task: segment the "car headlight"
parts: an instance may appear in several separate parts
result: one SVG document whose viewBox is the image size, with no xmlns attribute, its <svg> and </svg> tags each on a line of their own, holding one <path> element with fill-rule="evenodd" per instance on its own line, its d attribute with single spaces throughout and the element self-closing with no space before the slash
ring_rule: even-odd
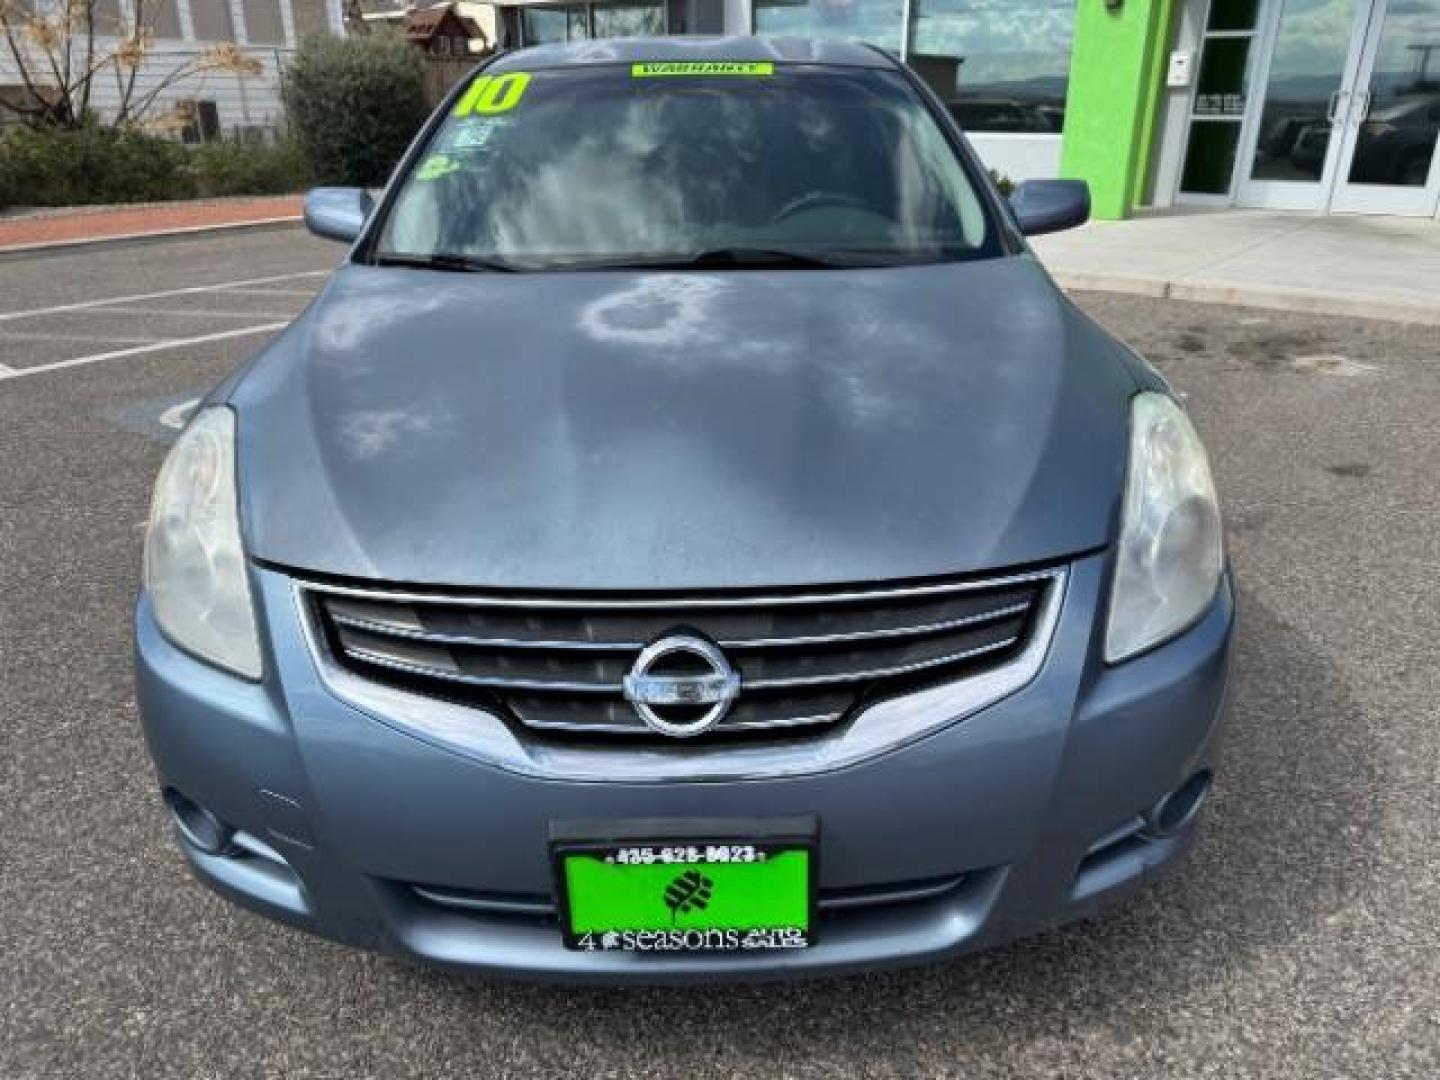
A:
<svg viewBox="0 0 1440 1080">
<path fill-rule="evenodd" d="M 235 417 L 229 408 L 215 407 L 200 411 L 187 426 L 165 460 L 157 477 L 145 545 L 144 580 L 158 625 L 172 643 L 202 659 L 244 677 L 257 680 L 261 674 L 260 651 L 239 529 L 235 475 Z"/>
<path fill-rule="evenodd" d="M 1113 664 L 1159 645 L 1186 629 L 1207 609 L 1214 597 L 1223 569 L 1223 542 L 1218 503 L 1205 451 L 1187 415 L 1175 401 L 1162 393 L 1148 392 L 1137 395 L 1132 401 L 1130 454 L 1119 545 L 1105 640 L 1105 659 Z"/>
</svg>

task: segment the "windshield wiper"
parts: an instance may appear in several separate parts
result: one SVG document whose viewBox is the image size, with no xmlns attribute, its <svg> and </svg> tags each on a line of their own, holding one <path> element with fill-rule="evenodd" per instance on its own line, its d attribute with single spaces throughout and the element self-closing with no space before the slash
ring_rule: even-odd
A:
<svg viewBox="0 0 1440 1080">
<path fill-rule="evenodd" d="M 500 272 L 509 273 L 518 272 L 520 268 L 504 261 L 455 253 L 411 254 L 376 254 L 371 261 L 375 266 L 404 266 L 450 272 Z"/>
<path fill-rule="evenodd" d="M 781 249 L 738 247 L 725 247 L 705 250 L 690 256 L 687 261 L 692 266 L 771 267 L 820 268 L 834 268 L 845 264 L 841 261 L 810 253 Z"/>
<path fill-rule="evenodd" d="M 627 269 L 688 269 L 705 268 L 750 269 L 763 268 L 830 269 L 851 265 L 844 261 L 798 251 L 780 249 L 741 247 L 737 246 L 702 250 L 698 252 L 649 256 L 643 255 L 608 258 L 582 259 L 557 265 L 553 268 L 577 271 Z"/>
<path fill-rule="evenodd" d="M 872 258 L 840 254 L 824 255 L 784 249 L 734 246 L 675 254 L 604 257 L 546 262 L 525 266 L 498 259 L 454 253 L 415 254 L 407 253 L 376 254 L 370 261 L 377 266 L 407 266 L 451 272 L 491 271 L 511 273 L 532 270 L 578 271 L 628 269 L 828 269 L 885 264 Z"/>
</svg>

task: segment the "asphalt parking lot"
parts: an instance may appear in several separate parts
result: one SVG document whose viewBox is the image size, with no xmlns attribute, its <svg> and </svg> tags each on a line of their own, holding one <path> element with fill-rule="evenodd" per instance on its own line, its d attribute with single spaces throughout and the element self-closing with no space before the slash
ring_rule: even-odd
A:
<svg viewBox="0 0 1440 1080">
<path fill-rule="evenodd" d="M 1243 605 L 1234 721 L 1207 829 L 1192 856 L 1173 874 L 1109 915 L 939 968 L 795 985 L 651 990 L 578 990 L 461 980 L 311 939 L 228 906 L 191 881 L 167 832 L 138 727 L 129 670 L 130 614 L 151 480 L 186 406 L 302 307 L 342 250 L 289 230 L 84 251 L 0 263 L 0 1077 L 199 1076 L 480 1076 L 1433 1077 L 1440 1073 L 1440 691 L 1435 644 L 1440 635 L 1440 328 L 1086 294 L 1082 305 L 1158 363 L 1193 406 L 1217 470 Z"/>
</svg>

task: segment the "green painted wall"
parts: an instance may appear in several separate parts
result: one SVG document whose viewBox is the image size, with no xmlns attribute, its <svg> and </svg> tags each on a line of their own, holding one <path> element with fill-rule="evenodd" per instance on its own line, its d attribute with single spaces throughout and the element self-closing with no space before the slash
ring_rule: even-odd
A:
<svg viewBox="0 0 1440 1080">
<path fill-rule="evenodd" d="M 1171 0 L 1121 0 L 1120 7 L 1107 8 L 1104 0 L 1078 0 L 1062 150 L 1061 175 L 1085 179 L 1090 183 L 1094 217 L 1114 219 L 1126 217 L 1142 197 L 1154 131 L 1173 4 Z"/>
</svg>

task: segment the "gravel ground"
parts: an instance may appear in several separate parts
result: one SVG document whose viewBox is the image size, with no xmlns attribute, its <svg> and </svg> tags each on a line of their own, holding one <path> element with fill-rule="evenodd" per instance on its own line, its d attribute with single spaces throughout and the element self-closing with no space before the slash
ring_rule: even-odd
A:
<svg viewBox="0 0 1440 1080">
<path fill-rule="evenodd" d="M 1243 602 L 1235 719 L 1207 829 L 1189 861 L 1131 903 L 1104 917 L 939 968 L 796 985 L 655 990 L 572 990 L 458 980 L 311 939 L 232 908 L 190 881 L 167 835 L 137 723 L 129 673 L 129 614 L 149 486 L 164 449 L 159 414 L 209 385 L 263 338 L 263 334 L 150 351 L 0 381 L 0 1055 L 0 1076 L 495 1076 L 1433 1077 L 1440 1072 L 1440 876 L 1436 800 L 1440 729 L 1434 643 L 1440 634 L 1440 534 L 1436 528 L 1440 329 L 1085 294 L 1080 303 L 1159 364 L 1190 402 L 1213 450 Z M 323 269 L 339 251 L 289 233 L 188 241 L 6 263 L 4 311 Z M 93 342 L 123 323 L 127 338 L 189 338 L 266 322 L 298 307 L 320 278 L 302 277 L 250 291 L 218 290 L 122 305 L 123 320 L 69 314 L 0 320 L 0 364 L 15 369 L 131 346 Z"/>
</svg>

